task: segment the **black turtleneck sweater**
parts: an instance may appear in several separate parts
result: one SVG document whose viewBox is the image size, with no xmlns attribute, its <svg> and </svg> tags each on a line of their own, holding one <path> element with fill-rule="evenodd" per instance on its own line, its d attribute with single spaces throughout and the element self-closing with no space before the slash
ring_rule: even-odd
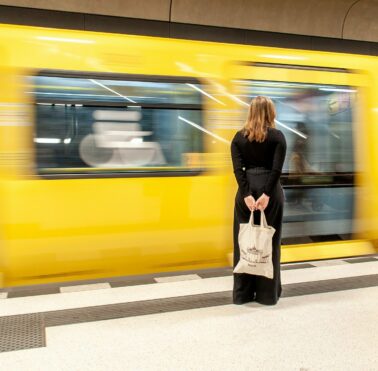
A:
<svg viewBox="0 0 378 371">
<path fill-rule="evenodd" d="M 280 130 L 272 128 L 268 128 L 267 136 L 264 142 L 249 141 L 239 130 L 234 137 L 231 144 L 231 152 L 234 171 L 235 175 L 241 194 L 243 198 L 250 195 L 248 183 L 245 170 L 250 168 L 261 167 L 272 170 L 265 185 L 263 191 L 266 195 L 270 196 L 273 189 L 279 179 L 281 174 L 286 152 L 286 141 L 284 135 Z"/>
</svg>

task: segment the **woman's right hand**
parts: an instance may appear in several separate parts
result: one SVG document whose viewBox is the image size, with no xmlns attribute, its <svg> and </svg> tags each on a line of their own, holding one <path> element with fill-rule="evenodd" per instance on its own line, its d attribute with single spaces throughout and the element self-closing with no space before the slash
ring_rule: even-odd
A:
<svg viewBox="0 0 378 371">
<path fill-rule="evenodd" d="M 270 197 L 263 193 L 256 202 L 255 204 L 255 208 L 261 211 L 265 210 L 268 205 Z"/>
<path fill-rule="evenodd" d="M 245 196 L 244 201 L 245 203 L 251 212 L 255 210 L 256 208 L 256 202 L 253 196 L 250 195 L 246 197 Z"/>
</svg>

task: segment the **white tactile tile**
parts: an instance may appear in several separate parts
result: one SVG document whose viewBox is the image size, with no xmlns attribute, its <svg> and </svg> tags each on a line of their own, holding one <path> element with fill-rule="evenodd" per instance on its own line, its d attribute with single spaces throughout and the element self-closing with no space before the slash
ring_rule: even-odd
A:
<svg viewBox="0 0 378 371">
<path fill-rule="evenodd" d="M 46 337 L 47 347 L 0 354 L 0 370 L 81 370 L 109 370 L 200 371 L 204 370 L 283 371 L 334 371 L 377 370 L 378 356 L 375 345 L 378 341 L 377 301 L 378 287 L 285 298 L 281 299 L 276 307 L 263 306 L 255 303 L 242 306 L 229 305 L 95 322 L 47 328 Z"/>
<path fill-rule="evenodd" d="M 175 282 L 150 284 L 144 285 L 115 288 L 106 290 L 74 292 L 15 298 L 9 298 L 0 304 L 0 316 L 41 312 L 45 311 L 78 308 L 89 306 L 102 305 L 155 299 L 208 293 L 213 292 L 227 291 L 232 289 L 233 279 L 231 275 L 226 277 L 222 277 Z M 360 263 L 310 268 L 287 270 L 281 272 L 283 284 L 324 280 L 337 278 L 350 277 L 373 274 L 378 274 L 378 262 L 369 262 L 365 263 Z"/>
<path fill-rule="evenodd" d="M 180 275 L 165 277 L 160 277 L 154 278 L 155 281 L 159 283 L 176 282 L 180 281 L 184 281 L 200 279 L 202 278 L 196 274 L 191 274 L 189 275 Z"/>
<path fill-rule="evenodd" d="M 312 265 L 317 266 L 315 267 L 329 266 L 342 265 L 347 264 L 351 264 L 343 260 L 339 259 L 335 260 L 328 260 L 316 261 L 308 262 Z"/>
<path fill-rule="evenodd" d="M 0 295 L 0 299 L 6 299 L 8 295 L 8 293 L 6 292 L 1 292 Z"/>
<path fill-rule="evenodd" d="M 109 283 L 96 283 L 94 284 L 78 285 L 61 287 L 60 289 L 61 293 L 69 293 L 73 292 L 86 291 L 102 289 L 110 289 L 111 287 Z"/>
</svg>

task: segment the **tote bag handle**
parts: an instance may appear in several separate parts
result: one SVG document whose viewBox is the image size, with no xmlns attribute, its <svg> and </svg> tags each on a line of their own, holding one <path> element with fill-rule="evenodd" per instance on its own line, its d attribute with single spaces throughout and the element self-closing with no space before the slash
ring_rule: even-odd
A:
<svg viewBox="0 0 378 371">
<path fill-rule="evenodd" d="M 269 227 L 266 220 L 265 212 L 262 209 L 261 211 L 260 224 L 260 228 L 267 228 Z M 255 227 L 256 227 L 255 223 L 254 222 L 254 211 L 252 211 L 251 214 L 249 221 L 249 224 Z"/>
</svg>

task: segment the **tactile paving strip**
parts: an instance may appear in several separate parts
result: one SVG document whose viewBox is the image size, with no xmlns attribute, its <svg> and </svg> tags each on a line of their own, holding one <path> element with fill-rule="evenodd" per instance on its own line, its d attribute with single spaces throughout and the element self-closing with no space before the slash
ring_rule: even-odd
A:
<svg viewBox="0 0 378 371">
<path fill-rule="evenodd" d="M 209 293 L 170 298 L 149 300 L 136 302 L 115 304 L 64 310 L 47 312 L 45 314 L 45 322 L 46 326 L 55 326 L 103 320 L 155 314 L 192 309 L 218 306 L 222 305 L 231 304 L 231 290 L 225 292 Z"/>
<path fill-rule="evenodd" d="M 0 352 L 5 352 L 17 350 L 36 348 L 45 346 L 45 326 L 43 322 L 43 313 L 35 313 L 33 314 L 20 315 L 0 317 Z"/>
<path fill-rule="evenodd" d="M 306 295 L 339 291 L 354 289 L 364 288 L 369 287 L 378 286 L 378 274 L 374 275 L 368 275 L 342 278 L 326 280 L 305 282 L 299 283 L 289 284 L 283 285 L 283 297 L 288 297 Z"/>
<path fill-rule="evenodd" d="M 123 303 L 81 308 L 53 311 L 41 313 L 0 317 L 0 352 L 33 348 L 45 346 L 45 326 L 56 326 L 87 322 L 154 314 L 193 309 L 220 306 L 232 303 L 232 291 L 221 292 L 193 295 L 178 297 Z M 289 284 L 283 286 L 283 297 L 288 297 L 354 289 L 378 286 L 378 274 L 362 276 Z"/>
</svg>

